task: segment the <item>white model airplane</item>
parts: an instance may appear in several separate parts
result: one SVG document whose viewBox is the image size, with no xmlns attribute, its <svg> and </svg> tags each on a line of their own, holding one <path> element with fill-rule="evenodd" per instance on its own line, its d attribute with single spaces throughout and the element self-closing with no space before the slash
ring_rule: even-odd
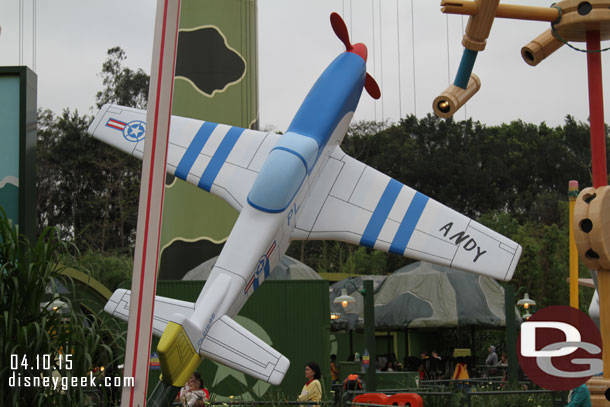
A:
<svg viewBox="0 0 610 407">
<path fill-rule="evenodd" d="M 162 337 L 158 349 L 161 360 L 174 367 L 162 374 L 191 373 L 203 356 L 273 384 L 281 382 L 290 364 L 287 358 L 253 335 L 233 320 L 248 298 L 263 282 L 293 240 L 327 239 L 344 241 L 505 280 L 511 279 L 521 253 L 521 247 L 514 242 L 345 154 L 340 147 L 364 87 L 375 99 L 381 95 L 373 78 L 366 73 L 367 48 L 364 44 L 350 44 L 344 21 L 334 12 L 330 21 L 335 32 L 348 48 L 330 64 L 310 91 L 285 134 L 279 135 L 175 116 L 172 117 L 166 171 L 224 199 L 240 213 L 232 231 L 200 295 L 195 304 L 157 296 L 154 309 L 154 332 Z M 139 158 L 143 156 L 146 111 L 106 104 L 88 129 L 93 136 Z M 126 320 L 129 312 L 130 292 L 118 289 L 105 307 L 107 312 Z"/>
</svg>

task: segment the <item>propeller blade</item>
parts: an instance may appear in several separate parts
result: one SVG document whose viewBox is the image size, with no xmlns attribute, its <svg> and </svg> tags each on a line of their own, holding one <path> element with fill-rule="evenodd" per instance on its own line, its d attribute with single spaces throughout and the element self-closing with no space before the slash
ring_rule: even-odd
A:
<svg viewBox="0 0 610 407">
<path fill-rule="evenodd" d="M 375 80 L 371 75 L 367 73 L 366 76 L 365 84 L 365 88 L 369 95 L 373 98 L 377 100 L 381 97 L 381 92 L 379 87 Z"/>
<path fill-rule="evenodd" d="M 331 25 L 335 33 L 339 39 L 343 42 L 345 46 L 348 51 L 352 49 L 352 46 L 350 42 L 349 35 L 347 28 L 344 21 L 338 13 L 332 12 L 330 16 Z"/>
</svg>

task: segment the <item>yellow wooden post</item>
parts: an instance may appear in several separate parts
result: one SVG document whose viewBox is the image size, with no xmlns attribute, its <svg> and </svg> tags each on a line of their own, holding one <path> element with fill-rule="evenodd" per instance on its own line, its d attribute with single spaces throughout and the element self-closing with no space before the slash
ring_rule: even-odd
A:
<svg viewBox="0 0 610 407">
<path fill-rule="evenodd" d="M 569 262 L 570 288 L 570 306 L 577 309 L 579 308 L 579 302 L 578 295 L 579 297 L 578 284 L 578 254 L 574 234 L 574 228 L 573 224 L 575 203 L 578 195 L 578 181 L 572 180 L 569 183 L 569 254 L 570 258 Z"/>
</svg>

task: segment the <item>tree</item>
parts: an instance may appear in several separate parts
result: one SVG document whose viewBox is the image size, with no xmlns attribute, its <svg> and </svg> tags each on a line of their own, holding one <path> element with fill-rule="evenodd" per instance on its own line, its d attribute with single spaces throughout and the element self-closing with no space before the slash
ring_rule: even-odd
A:
<svg viewBox="0 0 610 407">
<path fill-rule="evenodd" d="M 81 116 L 75 111 L 65 110 L 61 116 L 56 117 L 49 111 L 40 111 L 38 138 L 38 204 L 39 230 L 49 225 L 57 226 L 63 238 L 70 238 L 81 249 L 91 248 L 104 251 L 128 252 L 132 246 L 135 234 L 139 185 L 140 165 L 139 161 L 95 140 L 85 132 L 92 118 L 85 116 Z"/>
<path fill-rule="evenodd" d="M 551 224 L 559 220 L 556 202 L 565 199 L 569 179 L 577 179 L 584 185 L 590 185 L 591 179 L 588 140 L 588 126 L 576 122 L 568 115 L 564 127 L 550 128 L 543 123 L 538 126 L 517 121 L 499 126 L 488 127 L 472 120 L 462 121 L 445 120 L 429 115 L 421 120 L 409 115 L 399 123 L 383 129 L 376 134 L 360 126 L 360 130 L 351 131 L 341 147 L 350 155 L 433 198 L 438 201 L 470 217 L 475 218 L 493 210 L 507 211 L 517 217 L 519 221 L 533 220 Z"/>
<path fill-rule="evenodd" d="M 141 68 L 134 71 L 122 65 L 126 57 L 125 51 L 118 47 L 114 47 L 107 51 L 108 59 L 103 63 L 101 75 L 105 88 L 97 93 L 96 97 L 97 107 L 100 108 L 107 103 L 113 103 L 125 106 L 141 109 L 146 109 L 147 103 L 149 83 L 150 78 Z"/>
<path fill-rule="evenodd" d="M 56 225 L 63 238 L 71 238 L 80 249 L 92 249 L 111 252 L 128 253 L 133 249 L 137 219 L 137 207 L 141 169 L 141 163 L 136 159 L 94 139 L 85 132 L 92 118 L 67 109 L 58 117 L 48 110 L 39 110 L 38 129 L 38 201 L 39 231 L 47 225 Z M 98 107 L 105 103 L 119 103 L 126 106 L 145 108 L 148 85 L 148 78 L 142 70 L 133 71 L 121 65 L 125 58 L 124 51 L 117 47 L 108 51 L 109 56 L 102 68 L 103 81 L 106 87 L 97 94 Z"/>
</svg>

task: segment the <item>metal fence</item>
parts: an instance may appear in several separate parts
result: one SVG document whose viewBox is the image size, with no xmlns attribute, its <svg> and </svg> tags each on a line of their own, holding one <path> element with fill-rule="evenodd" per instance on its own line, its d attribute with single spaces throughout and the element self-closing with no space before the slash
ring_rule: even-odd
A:
<svg viewBox="0 0 610 407">
<path fill-rule="evenodd" d="M 473 379 L 469 380 L 450 380 L 422 381 L 419 388 L 386 390 L 380 391 L 388 395 L 399 393 L 416 393 L 421 396 L 426 407 L 520 407 L 527 405 L 532 405 L 542 407 L 563 407 L 567 402 L 567 392 L 555 392 L 548 390 L 531 390 L 526 388 L 510 390 L 503 389 L 508 383 L 499 381 L 495 382 L 487 379 Z M 356 395 L 368 392 L 364 390 L 343 392 L 340 405 L 336 403 L 338 407 L 349 407 L 356 406 L 373 407 L 374 405 L 351 402 Z M 532 386 L 532 382 L 521 382 L 520 386 Z"/>
<path fill-rule="evenodd" d="M 494 405 L 521 407 L 519 406 L 530 405 L 556 407 L 565 406 L 566 402 L 566 396 L 565 392 L 555 392 L 548 390 L 507 390 L 503 391 L 466 392 L 463 405 L 469 407 L 478 406 L 494 406 L 489 397 L 496 397 L 501 398 L 500 402 Z M 535 397 L 538 402 L 532 403 Z M 548 403 L 540 403 L 547 400 L 548 395 Z"/>
</svg>

